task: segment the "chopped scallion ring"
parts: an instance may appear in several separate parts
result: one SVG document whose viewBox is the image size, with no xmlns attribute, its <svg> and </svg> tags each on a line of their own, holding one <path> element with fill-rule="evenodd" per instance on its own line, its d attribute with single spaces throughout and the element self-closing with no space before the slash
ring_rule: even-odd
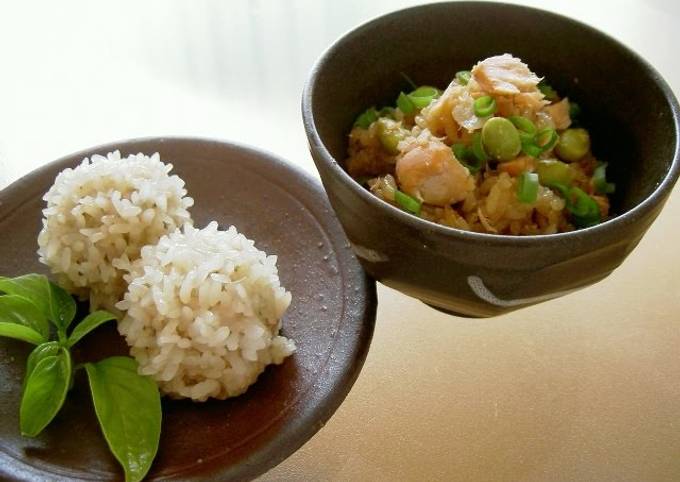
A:
<svg viewBox="0 0 680 482">
<path fill-rule="evenodd" d="M 378 113 L 374 107 L 371 107 L 358 116 L 354 124 L 354 125 L 363 129 L 369 129 L 370 125 L 378 119 Z"/>
<path fill-rule="evenodd" d="M 533 172 L 525 171 L 518 177 L 517 193 L 517 197 L 521 203 L 534 203 L 538 197 L 539 179 L 538 174 Z"/>
<path fill-rule="evenodd" d="M 467 71 L 463 70 L 465 71 L 460 71 L 455 74 L 455 78 L 458 83 L 463 86 L 467 85 L 471 78 L 471 71 Z"/>
<path fill-rule="evenodd" d="M 405 114 L 410 114 L 415 111 L 416 108 L 410 97 L 403 92 L 400 92 L 396 102 L 397 107 Z"/>
<path fill-rule="evenodd" d="M 597 167 L 594 171 L 592 179 L 593 185 L 596 191 L 601 194 L 610 194 L 615 192 L 615 184 L 606 181 L 606 171 L 607 163 L 603 163 Z"/>
<path fill-rule="evenodd" d="M 583 228 L 595 225 L 601 223 L 601 215 L 599 207 L 595 200 L 581 189 L 576 187 L 569 187 L 560 183 L 551 183 L 548 187 L 559 192 L 565 200 L 566 209 L 570 212 L 572 221 L 576 227 Z"/>
<path fill-rule="evenodd" d="M 483 96 L 476 99 L 473 104 L 474 112 L 477 117 L 487 117 L 495 113 L 497 108 L 496 102 L 494 98 L 490 96 Z"/>
<path fill-rule="evenodd" d="M 413 214 L 418 215 L 420 214 L 421 208 L 422 203 L 416 199 L 406 194 L 399 190 L 395 190 L 394 194 L 394 198 L 398 205 L 403 209 Z"/>
<path fill-rule="evenodd" d="M 557 93 L 553 88 L 553 87 L 544 81 L 538 83 L 538 88 L 543 95 L 544 95 L 546 99 L 552 102 L 558 99 L 559 97 Z"/>
<path fill-rule="evenodd" d="M 416 89 L 407 96 L 417 109 L 421 109 L 428 106 L 433 100 L 441 95 L 441 91 L 435 87 L 427 86 L 421 86 Z"/>
<path fill-rule="evenodd" d="M 520 131 L 520 137 L 522 144 L 522 151 L 526 154 L 532 157 L 537 158 L 543 153 L 553 148 L 559 140 L 559 137 L 554 129 L 550 128 L 544 128 L 532 135 L 528 131 L 535 128 L 528 119 L 520 117 L 523 121 L 519 121 L 517 117 L 509 118 L 517 127 L 517 122 L 524 127 L 518 127 Z"/>
<path fill-rule="evenodd" d="M 533 137 L 536 134 L 537 130 L 534 124 L 528 118 L 521 116 L 510 116 L 508 118 L 518 130 L 520 134 L 526 134 Z"/>
<path fill-rule="evenodd" d="M 468 169 L 471 174 L 477 173 L 483 166 L 483 162 L 478 159 L 471 151 L 468 147 L 463 144 L 457 143 L 451 146 L 452 149 L 457 160 Z"/>
<path fill-rule="evenodd" d="M 461 161 L 465 159 L 468 155 L 468 149 L 464 144 L 458 143 L 454 143 L 451 147 L 454 154 L 457 160 Z"/>
<path fill-rule="evenodd" d="M 480 132 L 476 132 L 473 136 L 471 148 L 471 151 L 474 157 L 479 163 L 480 167 L 485 164 L 488 160 L 488 156 L 484 149 Z"/>
<path fill-rule="evenodd" d="M 572 220 L 576 226 L 581 228 L 595 225 L 601 222 L 601 215 L 599 207 L 597 203 L 594 199 L 578 187 L 571 188 L 567 197 L 567 208 L 572 215 Z"/>
<path fill-rule="evenodd" d="M 544 128 L 537 132 L 535 139 L 535 143 L 541 148 L 543 152 L 547 151 L 553 148 L 558 141 L 559 137 L 554 129 L 550 128 Z"/>
</svg>

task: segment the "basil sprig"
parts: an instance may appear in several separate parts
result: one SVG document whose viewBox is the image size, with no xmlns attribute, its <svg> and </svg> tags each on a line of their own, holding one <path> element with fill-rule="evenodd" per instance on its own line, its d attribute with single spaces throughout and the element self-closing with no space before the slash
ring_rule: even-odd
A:
<svg viewBox="0 0 680 482">
<path fill-rule="evenodd" d="M 74 371 L 81 366 L 73 367 L 70 349 L 87 334 L 104 323 L 116 319 L 114 314 L 104 311 L 96 311 L 86 316 L 68 333 L 76 314 L 76 303 L 68 293 L 42 275 L 30 274 L 13 278 L 0 277 L 0 336 L 16 339 L 37 345 L 27 359 L 19 414 L 21 434 L 35 438 L 51 422 L 61 409 L 72 384 Z M 142 480 L 149 470 L 158 449 L 162 414 L 158 387 L 152 379 L 138 374 L 136 361 L 129 357 L 111 357 L 94 363 L 85 364 L 98 421 L 111 451 L 123 467 L 126 482 L 136 482 Z M 51 334 L 50 323 L 54 326 L 55 337 Z"/>
<path fill-rule="evenodd" d="M 111 451 L 124 468 L 127 481 L 140 481 L 148 471 L 157 452 L 161 428 L 161 404 L 158 389 L 154 381 L 137 374 L 137 362 L 129 357 L 111 357 L 96 363 L 87 363 L 85 367 L 89 380 L 96 413 L 103 433 Z"/>
</svg>

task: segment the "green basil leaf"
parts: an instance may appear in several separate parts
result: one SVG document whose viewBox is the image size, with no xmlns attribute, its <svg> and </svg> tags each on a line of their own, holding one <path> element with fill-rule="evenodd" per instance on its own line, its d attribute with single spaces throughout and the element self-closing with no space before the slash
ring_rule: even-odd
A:
<svg viewBox="0 0 680 482">
<path fill-rule="evenodd" d="M 30 328 L 42 335 L 44 342 L 49 338 L 49 325 L 47 319 L 35 304 L 26 298 L 18 295 L 5 295 L 0 297 L 0 322 L 20 324 Z"/>
<path fill-rule="evenodd" d="M 74 329 L 68 339 L 67 346 L 70 348 L 88 333 L 107 321 L 116 320 L 116 316 L 109 312 L 101 310 L 91 313 L 82 320 Z"/>
<path fill-rule="evenodd" d="M 38 345 L 45 341 L 42 335 L 33 329 L 20 324 L 0 322 L 0 336 L 12 338 Z"/>
<path fill-rule="evenodd" d="M 85 365 L 89 381 L 96 413 L 103 433 L 111 451 L 124 469 L 126 482 L 140 482 L 147 473 L 156 455 L 159 442 L 162 418 L 160 396 L 156 383 L 151 379 L 137 373 L 138 363 L 130 357 L 111 357 L 94 364 L 90 363 Z"/>
<path fill-rule="evenodd" d="M 50 341 L 41 344 L 35 347 L 27 359 L 27 363 L 24 383 L 26 382 L 38 363 L 45 358 L 51 356 L 55 356 L 59 353 L 60 347 L 59 343 L 56 341 Z"/>
<path fill-rule="evenodd" d="M 64 290 L 58 286 L 48 281 L 45 276 L 36 274 L 28 274 L 22 276 L 11 278 L 0 277 L 0 291 L 10 294 L 18 295 L 28 299 L 34 303 L 44 315 L 48 319 L 54 323 L 58 328 L 65 330 L 76 315 L 76 304 L 72 297 Z"/>
<path fill-rule="evenodd" d="M 66 330 L 75 317 L 77 306 L 72 296 L 62 288 L 55 284 L 48 281 L 50 296 L 50 304 L 51 318 L 57 327 Z"/>
<path fill-rule="evenodd" d="M 35 274 L 28 274 L 19 277 L 11 278 L 0 277 L 0 291 L 4 292 L 8 294 L 18 295 L 28 299 L 36 305 L 46 318 L 50 319 L 48 284 L 46 276 Z"/>
<path fill-rule="evenodd" d="M 72 374 L 70 353 L 66 348 L 60 347 L 56 355 L 45 355 L 35 365 L 26 380 L 20 407 L 20 428 L 23 435 L 31 437 L 37 436 L 52 420 L 62 407 L 69 387 Z"/>
</svg>

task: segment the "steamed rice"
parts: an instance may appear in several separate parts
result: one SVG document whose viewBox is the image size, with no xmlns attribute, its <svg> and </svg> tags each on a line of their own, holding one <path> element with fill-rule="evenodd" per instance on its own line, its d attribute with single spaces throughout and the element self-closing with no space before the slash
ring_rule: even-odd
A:
<svg viewBox="0 0 680 482">
<path fill-rule="evenodd" d="M 44 210 L 43 226 L 38 238 L 40 261 L 49 266 L 61 286 L 82 299 L 89 297 L 91 311 L 101 307 L 113 309 L 116 302 L 121 299 L 126 287 L 122 271 L 116 266 L 137 258 L 143 246 L 155 243 L 164 235 L 192 221 L 187 209 L 193 205 L 193 199 L 185 195 L 184 182 L 176 175 L 169 175 L 173 165 L 162 163 L 157 153 L 150 157 L 140 153 L 123 158 L 116 151 L 105 156 L 96 155 L 84 160 L 76 169 L 66 169 L 58 175 L 53 186 L 44 196 L 47 206 Z"/>
<path fill-rule="evenodd" d="M 268 364 L 279 364 L 296 349 L 293 341 L 279 335 L 282 317 L 291 301 L 291 294 L 280 285 L 275 256 L 269 256 L 254 247 L 254 243 L 231 227 L 225 231 L 219 230 L 216 221 L 201 230 L 189 227 L 162 237 L 156 246 L 144 246 L 139 259 L 127 265 L 125 279 L 130 284 L 123 300 L 116 306 L 127 313 L 119 325 L 119 331 L 125 338 L 140 366 L 140 372 L 155 379 L 164 393 L 174 398 L 184 397 L 199 401 L 212 397 L 222 399 L 241 394 L 253 383 Z"/>
</svg>

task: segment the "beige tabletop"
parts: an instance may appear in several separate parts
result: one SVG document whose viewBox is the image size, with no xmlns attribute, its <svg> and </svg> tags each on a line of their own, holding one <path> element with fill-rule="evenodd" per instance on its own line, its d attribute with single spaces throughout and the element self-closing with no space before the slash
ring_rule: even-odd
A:
<svg viewBox="0 0 680 482">
<path fill-rule="evenodd" d="M 260 479 L 264 481 L 454 480 L 509 481 L 676 481 L 680 479 L 680 198 L 677 188 L 665 209 L 636 250 L 616 272 L 597 285 L 562 298 L 494 319 L 470 320 L 443 315 L 382 285 L 378 286 L 379 304 L 375 336 L 363 370 L 348 398 L 324 428 L 294 455 Z M 42 164 L 76 150 L 124 138 L 157 135 L 192 135 L 236 140 L 271 150 L 315 174 L 302 126 L 299 105 L 302 86 L 314 59 L 339 35 L 367 19 L 415 2 L 378 0 L 278 1 L 122 1 L 108 2 L 0 2 L 0 188 Z M 673 0 L 571 2 L 525 2 L 570 15 L 606 31 L 647 58 L 678 93 L 680 88 L 677 42 L 680 8 Z"/>
</svg>

